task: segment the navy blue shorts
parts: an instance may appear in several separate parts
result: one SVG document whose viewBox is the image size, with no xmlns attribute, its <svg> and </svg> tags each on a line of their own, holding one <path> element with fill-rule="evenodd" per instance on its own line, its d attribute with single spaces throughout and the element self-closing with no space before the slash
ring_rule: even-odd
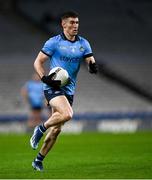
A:
<svg viewBox="0 0 152 180">
<path fill-rule="evenodd" d="M 61 90 L 54 90 L 50 89 L 48 90 L 44 90 L 44 94 L 46 99 L 48 103 L 49 106 L 49 101 L 55 97 L 63 95 L 66 97 L 72 107 L 73 102 L 73 98 L 74 96 L 73 95 L 69 95 L 64 92 Z"/>
</svg>

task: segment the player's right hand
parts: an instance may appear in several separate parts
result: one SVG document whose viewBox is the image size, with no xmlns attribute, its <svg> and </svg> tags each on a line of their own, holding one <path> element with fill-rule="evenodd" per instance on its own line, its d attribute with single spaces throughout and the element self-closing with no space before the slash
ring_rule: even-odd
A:
<svg viewBox="0 0 152 180">
<path fill-rule="evenodd" d="M 55 89 L 59 89 L 61 84 L 61 81 L 59 80 L 53 80 L 53 76 L 54 77 L 56 73 L 55 72 L 47 76 L 43 76 L 41 79 L 41 81 L 49 86 L 54 88 Z"/>
</svg>

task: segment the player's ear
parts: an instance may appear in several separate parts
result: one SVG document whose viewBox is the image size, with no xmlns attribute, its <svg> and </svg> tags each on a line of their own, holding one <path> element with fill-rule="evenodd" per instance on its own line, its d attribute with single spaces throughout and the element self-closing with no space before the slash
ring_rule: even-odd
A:
<svg viewBox="0 0 152 180">
<path fill-rule="evenodd" d="M 62 27 L 65 28 L 66 24 L 66 22 L 67 21 L 63 20 L 61 22 Z"/>
</svg>

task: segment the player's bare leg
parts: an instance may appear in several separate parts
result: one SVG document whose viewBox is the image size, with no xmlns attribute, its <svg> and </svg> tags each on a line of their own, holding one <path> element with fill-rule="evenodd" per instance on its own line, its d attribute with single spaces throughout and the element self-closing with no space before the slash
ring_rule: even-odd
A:
<svg viewBox="0 0 152 180">
<path fill-rule="evenodd" d="M 34 149 L 36 149 L 38 148 L 38 144 L 40 140 L 43 135 L 44 132 L 49 128 L 53 126 L 59 125 L 63 123 L 64 123 L 72 118 L 73 112 L 73 111 L 66 97 L 62 95 L 63 96 L 58 96 L 50 100 L 50 104 L 53 109 L 54 109 L 54 113 L 52 115 L 45 123 L 41 125 L 36 127 L 32 136 L 30 140 L 31 147 Z"/>
<path fill-rule="evenodd" d="M 47 154 L 52 148 L 55 143 L 57 138 L 61 131 L 61 125 L 60 125 L 50 128 L 50 130 L 46 136 L 44 140 L 44 142 L 40 150 L 40 154 L 44 156 L 48 155 Z"/>
<path fill-rule="evenodd" d="M 32 163 L 33 168 L 39 171 L 42 171 L 43 169 L 43 165 L 42 163 L 44 159 L 47 154 L 52 148 L 56 141 L 57 137 L 61 131 L 61 125 L 57 125 L 59 126 L 55 126 L 51 128 L 50 129 L 50 130 L 46 136 L 44 140 L 44 142 L 40 150 L 40 151 L 35 159 Z"/>
<path fill-rule="evenodd" d="M 48 129 L 49 130 L 44 140 L 44 142 L 40 150 L 40 154 L 44 156 L 48 155 L 47 154 L 52 148 L 55 143 L 57 138 L 61 131 L 61 125 L 62 127 L 61 123 L 60 125 L 55 126 Z M 55 113 L 54 109 L 52 107 L 52 112 L 51 114 Z"/>
<path fill-rule="evenodd" d="M 50 105 L 52 106 L 53 112 L 52 116 L 49 118 L 43 126 L 44 127 L 39 126 L 39 128 L 37 129 L 35 129 L 35 131 L 31 139 L 31 141 L 34 141 L 35 143 L 35 140 L 38 136 L 38 140 L 35 144 L 33 143 L 36 150 L 38 143 L 43 135 L 44 132 L 41 132 L 44 130 L 40 128 L 47 128 L 45 130 L 51 127 L 52 127 L 52 129 L 47 135 L 44 141 L 44 143 L 37 157 L 33 162 L 32 165 L 34 168 L 35 169 L 40 171 L 44 169 L 43 168 L 42 162 L 45 156 L 50 150 L 53 146 L 55 142 L 57 137 L 61 130 L 61 124 L 71 119 L 72 117 L 73 112 L 71 107 L 66 97 L 64 96 L 60 96 L 56 97 L 51 100 L 50 101 Z M 39 133 L 40 134 L 40 138 L 39 137 Z"/>
<path fill-rule="evenodd" d="M 53 113 L 51 117 L 44 123 L 44 125 L 46 128 L 47 130 L 50 127 L 62 124 L 63 123 L 64 123 L 72 118 L 73 114 L 73 112 L 72 108 L 67 99 L 65 96 L 58 96 L 56 97 L 51 100 L 50 101 L 50 105 L 53 109 Z"/>
</svg>

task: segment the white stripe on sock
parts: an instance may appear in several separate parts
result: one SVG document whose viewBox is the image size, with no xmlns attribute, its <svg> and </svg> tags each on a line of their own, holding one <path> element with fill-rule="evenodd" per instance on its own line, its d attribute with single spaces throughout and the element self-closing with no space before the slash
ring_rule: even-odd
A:
<svg viewBox="0 0 152 180">
<path fill-rule="evenodd" d="M 42 132 L 42 130 L 40 128 L 39 126 L 39 130 L 43 133 L 45 132 Z"/>
</svg>

